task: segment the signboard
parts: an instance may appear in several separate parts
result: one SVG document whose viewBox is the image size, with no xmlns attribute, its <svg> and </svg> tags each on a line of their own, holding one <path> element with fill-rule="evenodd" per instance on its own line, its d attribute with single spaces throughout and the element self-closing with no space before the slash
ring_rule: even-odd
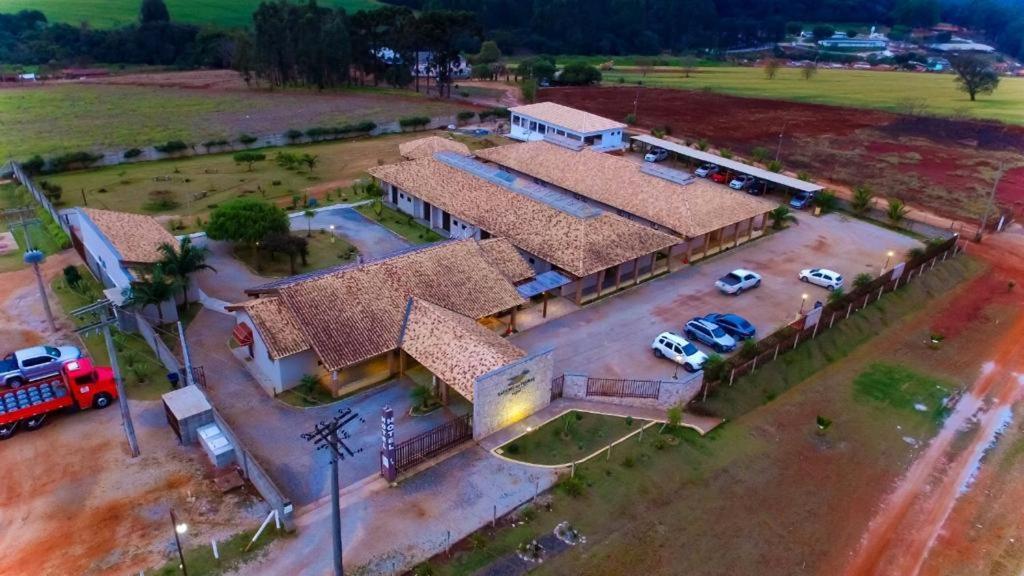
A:
<svg viewBox="0 0 1024 576">
<path fill-rule="evenodd" d="M 804 324 L 803 329 L 805 330 L 814 327 L 820 320 L 824 306 L 816 305 L 809 310 L 808 310 L 804 317 Z"/>
<path fill-rule="evenodd" d="M 905 266 L 905 262 L 899 262 L 892 268 L 890 280 L 896 280 L 901 278 L 904 272 Z"/>
<path fill-rule="evenodd" d="M 390 406 L 386 406 L 382 409 L 381 428 L 382 439 L 381 452 L 381 474 L 389 482 L 394 482 L 397 477 L 395 431 L 394 415 L 393 410 Z"/>
<path fill-rule="evenodd" d="M 525 369 L 508 379 L 504 386 L 497 394 L 499 397 L 504 396 L 516 396 L 530 385 L 536 380 L 529 369 Z"/>
</svg>

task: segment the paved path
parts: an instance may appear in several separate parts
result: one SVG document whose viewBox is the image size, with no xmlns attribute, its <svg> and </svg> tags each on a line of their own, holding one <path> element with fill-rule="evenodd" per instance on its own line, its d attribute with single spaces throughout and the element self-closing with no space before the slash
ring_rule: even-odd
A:
<svg viewBox="0 0 1024 576">
<path fill-rule="evenodd" d="M 356 247 L 364 259 L 376 259 L 388 254 L 402 250 L 410 246 L 409 242 L 388 229 L 367 218 L 351 207 L 329 207 L 317 211 L 311 222 L 301 215 L 291 218 L 291 229 L 298 231 L 306 231 L 310 225 L 314 229 L 329 229 L 330 225 L 335 225 L 335 232 L 342 236 Z"/>
<path fill-rule="evenodd" d="M 415 418 L 409 416 L 411 383 L 406 381 L 376 387 L 332 405 L 304 409 L 290 406 L 267 395 L 242 364 L 230 352 L 227 343 L 234 322 L 233 317 L 202 309 L 187 329 L 194 363 L 205 368 L 210 399 L 282 491 L 298 506 L 309 504 L 326 494 L 328 478 L 318 471 L 327 464 L 326 453 L 314 451 L 300 435 L 321 420 L 329 418 L 342 406 L 354 408 L 367 422 L 350 427 L 352 448 L 364 451 L 343 465 L 342 479 L 346 485 L 379 472 L 378 448 L 380 443 L 379 416 L 384 405 L 391 405 L 396 415 L 397 439 L 401 441 L 436 426 L 468 409 L 463 403 Z"/>
<path fill-rule="evenodd" d="M 232 248 L 231 243 L 205 239 L 201 241 L 211 250 L 206 262 L 217 271 L 205 270 L 194 275 L 196 285 L 209 297 L 231 303 L 236 303 L 246 300 L 245 290 L 269 281 L 270 279 L 256 274 L 232 255 Z"/>
<path fill-rule="evenodd" d="M 415 565 L 444 550 L 449 541 L 454 544 L 490 521 L 494 512 L 500 517 L 554 485 L 558 477 L 554 471 L 525 467 L 493 456 L 478 446 L 472 445 L 391 488 L 380 478 L 342 490 L 342 523 L 346 574 L 355 575 L 401 574 Z M 329 499 L 301 513 L 296 520 L 297 537 L 273 543 L 262 564 L 246 567 L 246 573 L 304 575 L 326 575 L 331 573 L 330 512 Z M 326 464 L 317 474 L 326 477 Z"/>
</svg>

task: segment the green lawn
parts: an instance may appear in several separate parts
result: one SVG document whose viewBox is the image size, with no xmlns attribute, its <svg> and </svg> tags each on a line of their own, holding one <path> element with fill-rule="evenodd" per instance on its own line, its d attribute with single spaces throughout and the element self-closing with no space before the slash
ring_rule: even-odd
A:
<svg viewBox="0 0 1024 576">
<path fill-rule="evenodd" d="M 193 145 L 216 139 L 236 140 L 241 133 L 261 134 L 282 133 L 290 129 L 304 130 L 318 126 L 332 126 L 365 121 L 384 122 L 407 116 L 430 116 L 454 113 L 465 108 L 464 104 L 430 99 L 410 91 L 363 87 L 321 92 L 299 90 L 191 89 L 167 87 L 88 84 L 64 84 L 0 90 L 0 144 L 0 162 L 8 158 L 25 159 L 35 154 L 46 156 L 83 150 L 123 150 L 130 147 L 145 147 L 176 139 Z"/>
<path fill-rule="evenodd" d="M 636 432 L 648 422 L 600 414 L 576 411 L 572 411 L 557 418 L 501 447 L 502 454 L 508 458 L 536 464 L 553 465 L 564 464 L 583 459 L 628 435 Z"/>
<path fill-rule="evenodd" d="M 320 203 L 355 202 L 367 199 L 365 195 L 355 193 L 350 186 L 353 181 L 367 177 L 365 169 L 381 162 L 399 162 L 398 146 L 400 142 L 424 136 L 424 134 L 399 134 L 326 143 L 263 150 L 268 159 L 254 164 L 252 169 L 235 163 L 230 153 L 132 164 L 38 177 L 39 181 L 48 180 L 63 187 L 63 207 L 83 205 L 83 200 L 91 207 L 172 217 L 181 220 L 177 233 L 201 229 L 196 217 L 207 221 L 211 208 L 233 198 L 249 196 L 270 200 L 287 209 L 297 194 L 301 205 L 303 198 L 317 198 Z M 319 163 L 312 173 L 306 168 L 290 170 L 278 166 L 274 159 L 278 151 L 318 156 Z M 163 211 L 146 210 L 151 193 L 157 190 L 169 190 L 177 206 Z"/>
<path fill-rule="evenodd" d="M 417 222 L 410 216 L 385 206 L 373 207 L 367 203 L 356 208 L 361 214 L 393 231 L 404 238 L 415 244 L 424 244 L 437 241 L 442 238 L 438 233 Z M 381 210 L 378 216 L 377 210 Z"/>
<path fill-rule="evenodd" d="M 948 116 L 964 113 L 977 118 L 995 119 L 1014 124 L 1024 124 L 1024 78 L 1003 78 L 994 94 L 979 96 L 977 102 L 970 102 L 968 96 L 956 89 L 953 75 L 920 73 L 822 69 L 809 81 L 802 78 L 798 69 L 782 68 L 775 79 L 769 81 L 760 67 L 718 67 L 700 69 L 686 79 L 678 69 L 659 68 L 644 77 L 636 70 L 604 72 L 604 83 L 618 86 L 620 77 L 626 85 L 642 81 L 645 86 L 715 91 L 733 95 L 878 109 L 898 112 L 902 110 L 901 102 L 918 99 L 925 103 L 929 112 Z"/>
<path fill-rule="evenodd" d="M 42 11 L 51 22 L 60 22 L 77 25 L 86 21 L 92 28 L 106 28 L 137 22 L 140 2 L 136 0 L 0 0 L 0 12 L 7 13 L 31 9 Z M 201 24 L 212 24 L 225 27 L 242 27 L 251 25 L 251 14 L 258 6 L 261 0 L 165 0 L 173 21 Z M 342 7 L 351 12 L 380 6 L 375 0 L 321 0 L 321 5 Z"/>
<path fill-rule="evenodd" d="M 355 247 L 337 235 L 331 243 L 331 234 L 325 231 L 314 231 L 308 238 L 305 232 L 297 231 L 293 233 L 307 240 L 309 249 L 306 265 L 303 265 L 301 259 L 295 259 L 295 271 L 291 271 L 288 257 L 282 254 L 271 255 L 261 249 L 258 266 L 253 253 L 249 247 L 241 246 L 235 248 L 234 256 L 255 272 L 263 276 L 274 277 L 285 277 L 343 264 L 353 261 L 358 252 Z"/>
<path fill-rule="evenodd" d="M 112 329 L 112 335 L 118 354 L 118 359 L 128 397 L 139 400 L 158 400 L 162 394 L 170 391 L 170 385 L 166 378 L 166 369 L 153 353 L 152 350 L 142 337 L 136 334 L 128 334 Z M 83 280 L 78 290 L 68 287 L 62 276 L 58 276 L 50 285 L 61 307 L 56 313 L 69 311 L 95 302 L 101 296 L 101 286 L 85 267 L 79 267 Z M 94 333 L 83 338 L 88 354 L 98 365 L 109 365 L 109 355 L 102 333 Z"/>
<path fill-rule="evenodd" d="M 291 537 L 270 523 L 253 546 L 247 550 L 246 549 L 256 530 L 247 530 L 234 535 L 224 541 L 218 542 L 219 560 L 214 557 L 210 543 L 205 541 L 189 545 L 187 533 L 183 543 L 186 568 L 191 576 L 212 576 L 234 572 L 242 564 L 255 561 L 263 556 L 263 550 L 276 539 Z M 182 573 L 176 551 L 171 551 L 172 559 L 162 566 L 152 571 L 145 571 L 144 574 L 158 576 L 176 576 Z"/>
<path fill-rule="evenodd" d="M 872 363 L 854 381 L 854 398 L 859 401 L 877 402 L 905 412 L 918 414 L 938 426 L 946 416 L 947 410 L 943 405 L 944 400 L 957 388 L 957 384 L 946 379 L 934 377 L 922 374 L 903 366 L 885 363 Z"/>
<path fill-rule="evenodd" d="M 36 219 L 41 211 L 30 198 L 26 190 L 12 183 L 0 185 L 0 210 L 30 206 L 36 209 Z M 33 248 L 42 250 L 45 254 L 53 254 L 63 249 L 59 240 L 50 235 L 41 223 L 37 223 L 28 225 L 29 237 Z M 19 269 L 24 266 L 23 255 L 26 249 L 24 228 L 16 227 L 13 232 L 14 237 L 19 249 L 4 255 L 0 255 L 0 272 L 6 272 Z M 6 221 L 0 221 L 0 232 L 6 232 L 8 229 Z"/>
</svg>

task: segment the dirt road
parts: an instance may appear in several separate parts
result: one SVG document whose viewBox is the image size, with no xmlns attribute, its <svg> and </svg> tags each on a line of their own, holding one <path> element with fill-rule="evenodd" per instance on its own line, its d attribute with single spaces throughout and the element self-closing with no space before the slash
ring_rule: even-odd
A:
<svg viewBox="0 0 1024 576">
<path fill-rule="evenodd" d="M 860 547 L 848 564 L 845 572 L 848 576 L 905 575 L 948 573 L 953 565 L 968 560 L 991 566 L 999 562 L 1008 567 L 1018 563 L 1016 574 L 1024 557 L 1019 549 L 1009 558 L 978 558 L 977 552 L 962 559 L 943 554 L 946 549 L 965 549 L 963 538 L 958 543 L 952 535 L 968 533 L 973 514 L 962 511 L 964 495 L 973 509 L 984 499 L 1007 500 L 1006 495 L 1017 493 L 1019 468 L 1009 467 L 992 470 L 992 459 L 985 456 L 1001 441 L 1009 442 L 1005 433 L 1013 421 L 1015 404 L 1021 399 L 1024 386 L 1024 294 L 1009 286 L 1009 282 L 1024 283 L 1024 236 L 1005 234 L 989 238 L 984 245 L 971 246 L 971 251 L 992 263 L 993 286 L 1001 287 L 1002 310 L 1006 310 L 1010 324 L 976 380 L 970 386 L 945 423 L 941 431 L 888 496 L 863 537 Z M 1021 537 L 1022 520 L 1017 513 L 1016 522 L 997 534 L 982 535 L 971 531 L 976 537 L 972 549 L 983 544 L 988 551 L 1004 549 L 1003 542 Z M 976 488 L 975 480 L 982 474 L 987 475 L 985 494 L 971 494 Z M 985 299 L 987 294 L 974 292 L 970 298 Z M 1002 481 L 993 483 L 988 476 L 999 475 Z M 934 545 L 940 538 L 945 541 L 941 550 Z M 939 553 L 939 559 L 931 557 L 933 550 Z"/>
</svg>

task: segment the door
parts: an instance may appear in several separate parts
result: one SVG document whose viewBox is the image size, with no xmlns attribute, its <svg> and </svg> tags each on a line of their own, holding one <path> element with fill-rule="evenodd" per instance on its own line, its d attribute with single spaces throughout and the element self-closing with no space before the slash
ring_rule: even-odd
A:
<svg viewBox="0 0 1024 576">
<path fill-rule="evenodd" d="M 396 187 L 392 185 L 390 186 L 391 194 L 391 203 L 395 205 L 399 204 L 398 203 L 398 194 L 397 187 Z"/>
<path fill-rule="evenodd" d="M 443 210 L 442 223 L 442 229 L 450 232 L 451 222 L 451 218 L 450 214 Z"/>
<path fill-rule="evenodd" d="M 26 359 L 22 364 L 22 371 L 25 377 L 28 381 L 55 374 L 60 372 L 60 364 L 58 360 L 48 355 L 43 355 Z"/>
<path fill-rule="evenodd" d="M 430 203 L 423 201 L 422 204 L 422 218 L 429 222 L 431 219 L 431 211 L 432 207 Z"/>
</svg>

